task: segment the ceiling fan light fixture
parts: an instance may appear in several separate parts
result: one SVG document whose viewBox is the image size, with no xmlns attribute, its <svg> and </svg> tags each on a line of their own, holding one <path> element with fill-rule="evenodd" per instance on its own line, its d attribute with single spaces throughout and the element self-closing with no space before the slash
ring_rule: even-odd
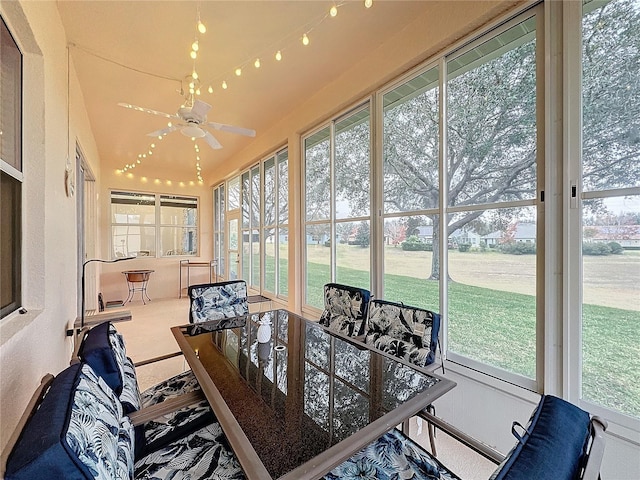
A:
<svg viewBox="0 0 640 480">
<path fill-rule="evenodd" d="M 195 125 L 189 125 L 182 128 L 181 131 L 182 134 L 188 137 L 191 137 L 193 141 L 197 138 L 201 138 L 205 136 L 206 132 L 197 126 Z"/>
</svg>

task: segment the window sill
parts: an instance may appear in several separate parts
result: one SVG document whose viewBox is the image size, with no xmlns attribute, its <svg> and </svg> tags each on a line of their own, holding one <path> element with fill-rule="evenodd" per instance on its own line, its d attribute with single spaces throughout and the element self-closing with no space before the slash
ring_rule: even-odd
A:
<svg viewBox="0 0 640 480">
<path fill-rule="evenodd" d="M 4 346 L 8 341 L 20 331 L 32 323 L 42 312 L 42 310 L 34 310 L 36 309 L 27 311 L 27 313 L 21 314 L 17 310 L 1 320 L 0 321 L 0 347 Z"/>
</svg>

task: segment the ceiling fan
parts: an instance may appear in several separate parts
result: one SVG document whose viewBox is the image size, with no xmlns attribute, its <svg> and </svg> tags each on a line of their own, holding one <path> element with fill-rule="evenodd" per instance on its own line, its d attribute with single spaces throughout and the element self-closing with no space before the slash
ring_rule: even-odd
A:
<svg viewBox="0 0 640 480">
<path fill-rule="evenodd" d="M 196 100 L 192 102 L 192 106 L 184 105 L 179 108 L 176 114 L 170 114 L 126 103 L 118 103 L 119 106 L 167 118 L 171 120 L 168 127 L 146 134 L 149 136 L 156 137 L 160 137 L 174 131 L 179 130 L 184 135 L 191 138 L 203 138 L 211 148 L 216 149 L 222 148 L 222 146 L 216 138 L 207 130 L 203 127 L 208 127 L 218 130 L 242 135 L 251 137 L 255 137 L 255 130 L 223 124 L 215 122 L 207 122 L 207 114 L 212 107 L 208 104 L 200 100 Z"/>
</svg>

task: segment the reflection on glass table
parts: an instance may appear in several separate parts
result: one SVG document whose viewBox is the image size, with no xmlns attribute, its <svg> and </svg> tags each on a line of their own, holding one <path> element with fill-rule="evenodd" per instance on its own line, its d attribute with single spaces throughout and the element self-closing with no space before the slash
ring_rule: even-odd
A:
<svg viewBox="0 0 640 480">
<path fill-rule="evenodd" d="M 395 358 L 327 330 L 321 326 L 284 310 L 274 310 L 232 319 L 232 323 L 210 322 L 173 328 L 173 333 L 198 379 L 248 478 L 269 478 L 297 479 L 318 477 L 384 433 L 416 413 L 455 386 L 454 382 L 414 367 Z M 260 323 L 267 324 L 272 332 L 265 342 L 257 342 Z"/>
</svg>

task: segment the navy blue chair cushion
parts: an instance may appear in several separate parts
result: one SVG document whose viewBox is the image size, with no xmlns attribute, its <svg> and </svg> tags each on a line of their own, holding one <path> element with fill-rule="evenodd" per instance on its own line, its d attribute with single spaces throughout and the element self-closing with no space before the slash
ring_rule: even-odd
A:
<svg viewBox="0 0 640 480">
<path fill-rule="evenodd" d="M 112 389 L 118 395 L 122 394 L 123 384 L 123 380 L 121 374 L 121 368 L 112 347 L 110 340 L 109 322 L 108 321 L 91 328 L 85 337 L 79 351 L 79 356 L 83 361 L 91 366 L 95 373 L 103 379 Z"/>
<path fill-rule="evenodd" d="M 554 396 L 543 396 L 532 416 L 526 429 L 522 435 L 517 433 L 514 426 L 513 433 L 519 441 L 489 480 L 525 480 L 536 479 L 571 480 L 578 479 L 590 436 L 590 415 L 574 405 Z"/>
<path fill-rule="evenodd" d="M 55 377 L 40 405 L 25 425 L 17 442 L 8 459 L 6 474 L 6 480 L 63 479 L 80 479 L 111 480 L 115 478 L 132 478 L 134 461 L 132 436 L 133 428 L 128 418 L 124 417 L 118 400 L 108 386 L 85 364 L 74 364 Z"/>
<path fill-rule="evenodd" d="M 24 428 L 22 433 L 8 460 L 6 474 L 6 479 L 41 479 L 62 478 L 71 480 L 79 478 L 88 478 L 89 472 L 82 464 L 75 463 L 77 459 L 66 443 L 61 441 L 61 437 L 68 419 L 68 409 L 81 365 L 77 364 L 66 369 L 56 377 L 38 409 Z M 81 474 L 82 470 L 86 471 L 86 477 Z"/>
</svg>

